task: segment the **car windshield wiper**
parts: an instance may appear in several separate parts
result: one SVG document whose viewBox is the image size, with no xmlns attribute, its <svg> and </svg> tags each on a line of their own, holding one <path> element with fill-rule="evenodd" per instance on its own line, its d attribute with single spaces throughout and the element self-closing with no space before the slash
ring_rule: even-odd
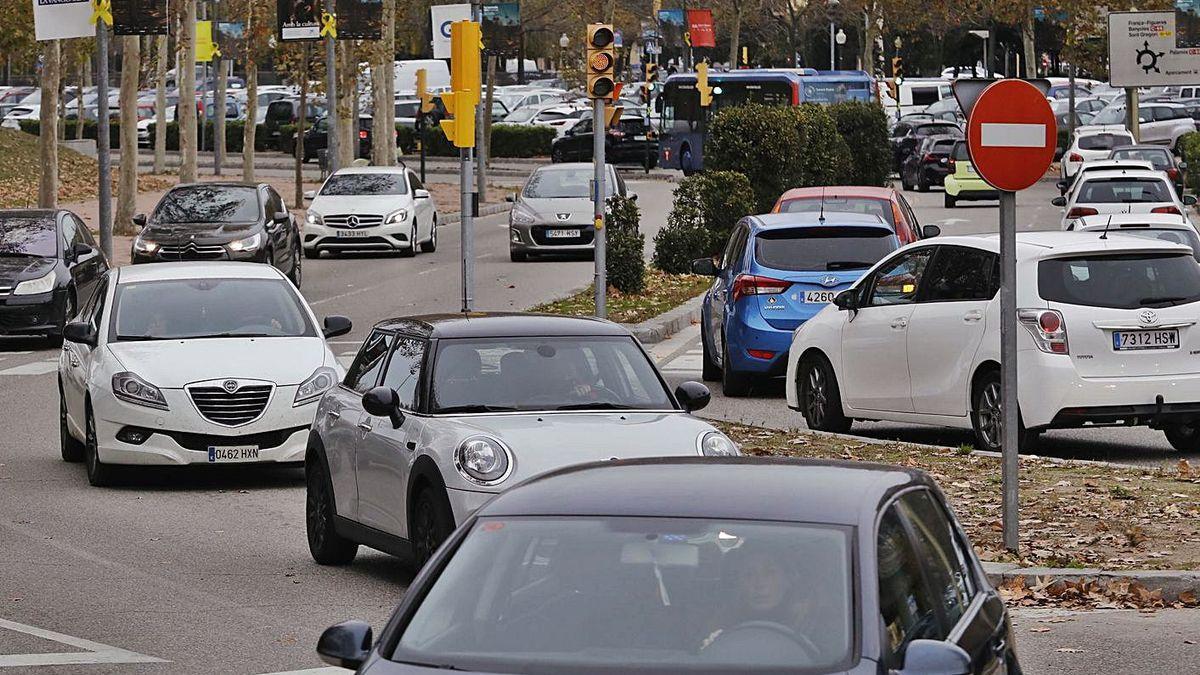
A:
<svg viewBox="0 0 1200 675">
<path fill-rule="evenodd" d="M 39 258 L 46 257 L 39 255 L 35 254 L 21 251 L 0 251 L 0 257 L 24 257 Z"/>
<path fill-rule="evenodd" d="M 274 337 L 270 334 L 262 333 L 247 333 L 230 331 L 230 332 L 186 336 L 180 339 L 196 339 L 219 338 L 245 338 Z"/>
<path fill-rule="evenodd" d="M 508 406 L 500 406 L 481 404 L 471 404 L 469 405 L 462 405 L 438 408 L 437 412 L 442 414 L 459 413 L 494 412 L 508 412 L 517 411 L 517 408 Z"/>
<path fill-rule="evenodd" d="M 1138 303 L 1142 306 L 1162 305 L 1180 302 L 1188 300 L 1190 298 L 1179 296 L 1164 296 L 1160 297 L 1150 297 L 1139 299 Z"/>
<path fill-rule="evenodd" d="M 581 410 L 623 410 L 636 409 L 636 406 L 617 403 L 600 401 L 601 402 L 582 403 L 559 406 L 554 409 L 560 411 Z"/>
<path fill-rule="evenodd" d="M 859 261 L 830 261 L 826 263 L 826 270 L 829 271 L 847 269 L 863 269 L 871 267 L 874 263 L 873 262 Z"/>
<path fill-rule="evenodd" d="M 119 341 L 147 341 L 158 340 L 173 339 L 164 337 L 145 335 L 122 335 L 118 334 L 116 339 Z"/>
</svg>

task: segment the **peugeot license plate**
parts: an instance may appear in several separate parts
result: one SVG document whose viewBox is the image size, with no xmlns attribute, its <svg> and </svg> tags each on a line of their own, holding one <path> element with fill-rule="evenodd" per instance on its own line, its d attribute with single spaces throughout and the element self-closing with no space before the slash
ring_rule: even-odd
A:
<svg viewBox="0 0 1200 675">
<path fill-rule="evenodd" d="M 1113 331 L 1113 348 L 1118 351 L 1131 350 L 1176 349 L 1180 347 L 1178 329 L 1160 329 L 1152 330 Z"/>
<path fill-rule="evenodd" d="M 828 290 L 830 291 L 806 291 L 804 295 L 804 303 L 828 303 L 832 302 L 834 297 L 837 293 L 837 291 Z"/>
<path fill-rule="evenodd" d="M 547 238 L 553 239 L 562 238 L 578 238 L 580 235 L 580 229 L 553 229 L 547 230 L 546 234 Z"/>
<path fill-rule="evenodd" d="M 364 238 L 370 236 L 370 232 L 363 230 L 339 230 L 337 233 L 337 238 Z"/>
<path fill-rule="evenodd" d="M 208 463 L 229 463 L 257 461 L 259 458 L 259 447 L 255 445 L 244 445 L 240 446 L 208 446 Z"/>
</svg>

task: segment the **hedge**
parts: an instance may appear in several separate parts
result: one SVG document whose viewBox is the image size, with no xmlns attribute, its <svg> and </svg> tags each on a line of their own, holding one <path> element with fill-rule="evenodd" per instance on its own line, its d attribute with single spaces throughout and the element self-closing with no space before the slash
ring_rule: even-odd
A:
<svg viewBox="0 0 1200 675">
<path fill-rule="evenodd" d="M 1178 144 L 1182 160 L 1187 162 L 1188 168 L 1186 173 L 1193 190 L 1200 193 L 1200 132 L 1189 132 L 1180 137 Z"/>
<path fill-rule="evenodd" d="M 34 135 L 40 135 L 40 120 L 19 120 L 20 129 L 24 132 Z M 116 149 L 120 147 L 120 128 L 119 123 L 114 121 L 110 125 L 110 147 Z M 84 139 L 97 139 L 98 126 L 95 120 L 84 120 Z M 64 120 L 65 130 L 66 139 L 74 139 L 76 135 L 77 120 Z"/>
<path fill-rule="evenodd" d="M 491 156 L 499 158 L 525 158 L 549 155 L 552 142 L 556 137 L 556 131 L 552 128 L 543 126 L 500 124 L 494 124 L 491 129 Z M 424 130 L 423 136 L 427 156 L 459 156 L 459 150 L 446 137 L 440 126 L 430 126 Z M 417 132 L 412 127 L 397 125 L 398 143 L 404 153 L 417 152 Z"/>
<path fill-rule="evenodd" d="M 225 132 L 227 153 L 241 153 L 243 148 L 244 128 L 245 122 L 241 120 L 227 120 Z M 176 151 L 180 149 L 179 140 L 179 122 L 167 122 L 166 133 L 166 147 L 168 151 Z M 269 149 L 263 124 L 258 124 L 256 133 L 255 146 L 256 151 L 263 151 Z M 205 125 L 204 142 L 202 150 L 212 150 L 215 122 L 207 121 Z M 152 122 L 148 128 L 152 144 L 157 124 Z"/>
<path fill-rule="evenodd" d="M 875 102 L 844 102 L 829 106 L 828 111 L 834 120 L 838 133 L 846 143 L 851 153 L 848 182 L 857 185 L 886 186 L 890 179 L 892 156 L 890 149 L 886 114 L 881 105 Z"/>
<path fill-rule="evenodd" d="M 716 256 L 722 251 L 727 242 L 733 227 L 740 219 L 755 212 L 753 192 L 746 176 L 738 172 L 706 170 L 701 173 L 682 179 L 675 191 L 673 204 L 666 223 L 654 237 L 655 248 L 653 258 L 655 266 L 668 273 L 690 273 L 692 259 Z"/>
<path fill-rule="evenodd" d="M 622 293 L 629 294 L 637 294 L 645 290 L 644 235 L 639 231 L 640 213 L 636 201 L 629 197 L 614 195 L 607 200 L 606 268 L 608 283 Z"/>
</svg>

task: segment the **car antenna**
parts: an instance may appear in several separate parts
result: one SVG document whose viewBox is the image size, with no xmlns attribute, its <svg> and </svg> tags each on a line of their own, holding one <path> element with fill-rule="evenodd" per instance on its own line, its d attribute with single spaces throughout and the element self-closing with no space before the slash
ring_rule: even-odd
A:
<svg viewBox="0 0 1200 675">
<path fill-rule="evenodd" d="M 1112 215 L 1110 214 L 1108 218 L 1104 229 L 1100 237 L 1101 240 L 1107 240 L 1107 236 L 1110 225 L 1111 225 Z"/>
<path fill-rule="evenodd" d="M 825 220 L 824 212 L 825 188 L 826 187 L 822 186 L 821 191 L 821 199 L 820 206 L 819 221 L 823 224 Z"/>
</svg>

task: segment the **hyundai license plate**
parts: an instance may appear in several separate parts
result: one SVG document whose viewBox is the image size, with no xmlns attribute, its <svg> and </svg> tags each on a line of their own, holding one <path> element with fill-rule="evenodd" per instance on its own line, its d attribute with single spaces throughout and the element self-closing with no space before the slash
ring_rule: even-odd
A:
<svg viewBox="0 0 1200 675">
<path fill-rule="evenodd" d="M 804 295 L 804 303 L 828 303 L 832 302 L 834 297 L 837 293 L 837 291 L 828 290 L 830 291 L 806 291 Z"/>
<path fill-rule="evenodd" d="M 370 236 L 370 232 L 365 230 L 339 230 L 337 233 L 337 238 L 364 238 Z"/>
<path fill-rule="evenodd" d="M 580 229 L 551 229 L 546 232 L 546 237 L 550 239 L 569 238 L 578 238 L 580 235 Z"/>
<path fill-rule="evenodd" d="M 1113 346 L 1116 351 L 1133 350 L 1178 349 L 1180 345 L 1178 329 L 1160 329 L 1152 330 L 1113 331 Z"/>
<path fill-rule="evenodd" d="M 255 445 L 244 445 L 240 446 L 208 446 L 208 463 L 231 463 L 257 461 L 259 458 L 259 447 Z"/>
</svg>

